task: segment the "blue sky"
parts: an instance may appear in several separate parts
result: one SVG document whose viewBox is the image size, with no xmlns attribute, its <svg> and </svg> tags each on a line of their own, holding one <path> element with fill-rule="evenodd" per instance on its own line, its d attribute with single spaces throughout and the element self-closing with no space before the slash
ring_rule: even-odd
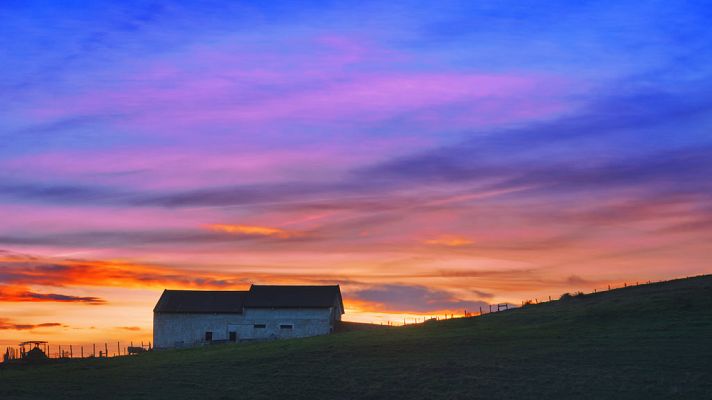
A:
<svg viewBox="0 0 712 400">
<path fill-rule="evenodd" d="M 518 302 L 525 298 L 636 280 L 660 279 L 710 272 L 708 245 L 712 231 L 712 103 L 710 5 L 706 2 L 485 2 L 463 1 L 427 2 L 164 2 L 4 1 L 0 6 L 0 214 L 0 304 L 18 321 L 29 312 L 63 319 L 56 335 L 88 312 L 83 299 L 97 299 L 91 310 L 126 307 L 144 311 L 163 287 L 243 287 L 246 283 L 342 283 L 351 314 L 362 320 L 405 314 L 448 311 L 494 302 Z"/>
</svg>

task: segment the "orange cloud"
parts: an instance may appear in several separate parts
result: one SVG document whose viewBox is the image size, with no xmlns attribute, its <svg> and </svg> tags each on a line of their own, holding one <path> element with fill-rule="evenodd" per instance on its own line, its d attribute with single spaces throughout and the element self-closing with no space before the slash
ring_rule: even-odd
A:
<svg viewBox="0 0 712 400">
<path fill-rule="evenodd" d="M 25 287 L 35 285 L 56 287 L 83 286 L 158 288 L 172 287 L 181 288 L 244 288 L 249 282 L 231 275 L 179 269 L 163 266 L 133 263 L 119 260 L 85 260 L 59 259 L 18 255 L 0 256 L 0 281 L 4 286 L 0 287 L 0 300 L 7 299 L 17 301 L 51 301 L 49 296 L 28 291 Z M 83 301 L 100 301 L 90 297 Z M 56 295 L 59 300 L 63 295 Z"/>
<path fill-rule="evenodd" d="M 287 231 L 282 229 L 269 227 L 246 225 L 218 224 L 208 225 L 208 229 L 218 232 L 250 236 L 266 236 L 286 239 L 301 236 L 301 234 L 297 232 Z"/>
<path fill-rule="evenodd" d="M 4 285 L 0 285 L 0 301 L 5 302 L 54 302 L 77 303 L 83 303 L 93 305 L 97 305 L 106 303 L 106 301 L 100 298 L 91 296 L 77 296 L 53 293 L 42 293 L 34 292 L 25 287 L 21 287 Z"/>
<path fill-rule="evenodd" d="M 117 329 L 129 331 L 140 331 L 141 329 L 140 327 L 136 326 L 126 326 L 122 327 L 117 327 Z"/>
<path fill-rule="evenodd" d="M 467 246 L 473 244 L 473 241 L 463 237 L 450 235 L 447 235 L 436 238 L 423 241 L 429 245 L 439 246 L 456 247 Z"/>
<path fill-rule="evenodd" d="M 0 319 L 0 330 L 33 330 L 39 328 L 60 327 L 64 325 L 54 322 L 50 323 L 30 324 L 17 323 L 13 321 L 6 319 Z"/>
</svg>

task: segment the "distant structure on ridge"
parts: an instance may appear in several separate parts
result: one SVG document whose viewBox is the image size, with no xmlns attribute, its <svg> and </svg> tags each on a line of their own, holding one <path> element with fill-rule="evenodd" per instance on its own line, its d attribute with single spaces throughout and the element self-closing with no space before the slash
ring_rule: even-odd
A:
<svg viewBox="0 0 712 400">
<path fill-rule="evenodd" d="M 252 285 L 248 291 L 220 291 L 164 290 L 154 309 L 153 332 L 154 347 L 158 349 L 193 346 L 217 342 L 232 342 L 302 337 L 321 335 L 332 333 L 336 323 L 345 312 L 339 286 L 292 286 Z"/>
</svg>

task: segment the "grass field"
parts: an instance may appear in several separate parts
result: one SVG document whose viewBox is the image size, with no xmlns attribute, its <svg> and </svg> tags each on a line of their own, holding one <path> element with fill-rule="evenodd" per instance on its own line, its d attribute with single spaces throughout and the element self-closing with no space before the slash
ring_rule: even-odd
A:
<svg viewBox="0 0 712 400">
<path fill-rule="evenodd" d="M 351 399 L 362 398 L 385 399 L 668 399 L 712 399 L 712 276 L 703 276 L 577 297 L 474 318 L 449 320 L 408 327 L 351 332 L 322 337 L 275 342 L 214 346 L 196 349 L 159 352 L 107 360 L 85 360 L 41 367 L 0 369 L 0 399 Z"/>
</svg>

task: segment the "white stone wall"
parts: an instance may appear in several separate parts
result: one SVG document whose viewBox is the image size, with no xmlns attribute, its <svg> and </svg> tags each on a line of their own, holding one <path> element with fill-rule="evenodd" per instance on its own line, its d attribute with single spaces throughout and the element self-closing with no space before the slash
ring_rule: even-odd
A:
<svg viewBox="0 0 712 400">
<path fill-rule="evenodd" d="M 204 343 L 205 332 L 210 330 L 213 334 L 213 340 L 229 340 L 229 332 L 236 332 L 238 341 L 280 339 L 312 336 L 328 334 L 332 332 L 335 319 L 340 321 L 341 311 L 338 306 L 334 308 L 308 309 L 291 308 L 287 309 L 245 309 L 243 314 L 188 314 L 154 313 L 154 347 L 159 348 L 186 347 L 198 345 Z M 288 330 L 282 325 L 291 326 Z"/>
<path fill-rule="evenodd" d="M 235 326 L 240 340 L 258 340 L 303 337 L 327 334 L 332 331 L 333 323 L 331 319 L 331 309 L 246 309 L 243 323 Z M 282 328 L 282 325 L 292 326 L 291 330 Z M 258 328 L 254 325 L 265 325 L 265 328 Z"/>
<path fill-rule="evenodd" d="M 213 332 L 213 340 L 228 340 L 228 334 L 227 326 L 232 323 L 241 322 L 243 318 L 241 314 L 188 314 L 166 313 L 154 313 L 153 335 L 154 339 L 154 346 L 158 348 L 189 347 L 204 343 L 205 333 L 207 330 Z"/>
</svg>

